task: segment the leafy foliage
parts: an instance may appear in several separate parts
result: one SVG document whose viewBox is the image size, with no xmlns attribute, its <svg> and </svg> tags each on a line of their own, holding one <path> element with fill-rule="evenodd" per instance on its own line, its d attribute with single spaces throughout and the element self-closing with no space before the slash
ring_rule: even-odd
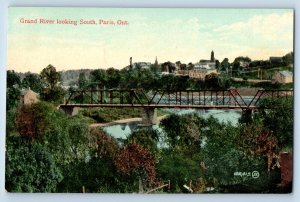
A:
<svg viewBox="0 0 300 202">
<path fill-rule="evenodd" d="M 6 95 L 7 93 L 6 100 L 6 109 L 9 110 L 16 107 L 18 104 L 21 93 L 19 88 L 21 84 L 21 80 L 19 75 L 18 75 L 13 71 L 8 70 L 7 73 L 7 90 Z"/>
<path fill-rule="evenodd" d="M 6 189 L 11 192 L 55 192 L 58 183 L 62 180 L 62 176 L 60 171 L 56 165 L 51 155 L 45 148 L 38 144 L 29 145 L 22 142 L 13 140 L 13 141 L 9 143 L 7 147 L 6 158 Z"/>
<path fill-rule="evenodd" d="M 171 184 L 171 192 L 183 192 L 187 191 L 183 187 L 184 184 L 188 185 L 189 184 L 191 180 L 195 180 L 201 176 L 202 172 L 200 168 L 200 162 L 188 157 L 189 156 L 179 153 L 172 152 L 172 153 L 165 151 L 162 155 L 157 166 L 157 172 L 158 177 L 161 181 L 165 181 L 170 180 Z"/>
<path fill-rule="evenodd" d="M 84 89 L 87 85 L 87 81 L 88 82 L 85 76 L 85 74 L 86 73 L 82 72 L 79 74 L 78 85 L 80 89 Z"/>
<path fill-rule="evenodd" d="M 184 152 L 189 154 L 192 155 L 197 151 L 199 151 L 200 147 L 201 133 L 200 126 L 201 128 L 201 121 L 199 117 L 194 114 L 182 116 L 173 115 L 173 114 L 161 121 L 160 126 L 162 127 L 165 132 L 166 136 L 166 140 L 169 145 L 169 147 L 176 151 Z"/>
<path fill-rule="evenodd" d="M 134 131 L 127 139 L 127 141 L 131 143 L 135 143 L 139 145 L 148 150 L 154 155 L 158 153 L 158 149 L 157 145 L 159 141 L 159 137 L 160 135 L 158 131 L 153 129 L 142 129 L 140 130 Z"/>
<path fill-rule="evenodd" d="M 60 74 L 57 72 L 55 67 L 50 64 L 45 68 L 44 68 L 40 74 L 42 80 L 44 80 L 48 88 L 53 89 L 57 84 L 60 79 Z"/>
<path fill-rule="evenodd" d="M 28 73 L 27 72 L 23 80 L 22 81 L 22 85 L 23 87 L 28 89 L 29 88 L 35 92 L 37 93 L 41 93 L 44 86 L 44 82 L 43 82 L 38 74 Z"/>
<path fill-rule="evenodd" d="M 155 158 L 154 160 L 154 158 L 149 151 L 145 149 L 139 145 L 135 143 L 131 143 L 127 145 L 118 153 L 118 154 L 116 158 L 115 163 L 116 166 L 118 171 L 127 175 L 134 174 L 132 173 L 137 173 L 138 177 L 146 178 L 146 180 L 150 185 L 156 183 Z"/>
<path fill-rule="evenodd" d="M 17 125 L 17 129 L 20 135 L 24 137 L 27 137 L 31 139 L 38 139 L 42 137 L 44 135 L 51 120 L 47 112 L 52 110 L 53 112 L 52 106 L 49 105 L 43 102 L 39 102 L 31 105 L 25 105 L 18 109 L 16 120 Z"/>
<path fill-rule="evenodd" d="M 114 159 L 116 156 L 119 150 L 119 146 L 117 141 L 112 137 L 104 133 L 103 130 L 99 129 L 92 129 L 90 133 L 90 139 L 89 137 L 90 146 L 96 151 L 97 155 L 98 156 L 102 158 L 107 158 Z"/>
<path fill-rule="evenodd" d="M 63 103 L 65 92 L 61 87 L 57 85 L 59 80 L 60 80 L 60 74 L 57 72 L 55 67 L 50 64 L 45 68 L 44 68 L 40 74 L 41 79 L 44 81 L 47 87 L 43 89 L 43 90 L 41 93 L 41 97 L 44 101 L 48 101 L 51 102 L 55 104 L 59 104 Z"/>
<path fill-rule="evenodd" d="M 279 146 L 282 148 L 287 147 L 291 148 L 293 141 L 293 102 L 292 97 L 280 97 L 278 98 L 261 100 L 263 101 L 260 103 L 261 109 L 253 116 L 257 119 L 261 119 L 264 125 L 264 127 L 273 132 L 274 136 L 277 138 Z"/>
</svg>

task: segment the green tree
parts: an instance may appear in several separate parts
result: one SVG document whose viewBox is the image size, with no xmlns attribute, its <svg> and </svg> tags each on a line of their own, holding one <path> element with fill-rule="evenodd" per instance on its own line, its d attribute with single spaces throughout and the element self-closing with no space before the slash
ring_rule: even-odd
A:
<svg viewBox="0 0 300 202">
<path fill-rule="evenodd" d="M 291 52 L 282 57 L 283 63 L 285 65 L 295 64 L 294 63 L 294 54 L 295 53 Z"/>
<path fill-rule="evenodd" d="M 57 84 L 60 79 L 60 74 L 57 72 L 55 67 L 50 64 L 45 68 L 44 68 L 40 74 L 42 80 L 44 80 L 48 88 L 52 89 L 50 90 L 54 89 L 54 88 Z"/>
<path fill-rule="evenodd" d="M 99 85 L 100 88 L 105 88 L 107 86 L 107 82 L 108 76 L 106 71 L 102 69 L 98 69 L 93 71 L 90 73 L 90 78 L 91 82 L 97 84 L 95 85 Z"/>
<path fill-rule="evenodd" d="M 256 152 L 257 146 L 255 142 L 256 137 L 259 137 L 261 132 L 262 127 L 256 126 L 255 130 L 251 130 L 251 128 L 244 128 L 240 133 L 239 128 L 229 124 L 221 123 L 214 118 L 205 119 L 203 134 L 203 141 L 201 153 L 203 157 L 204 171 L 204 176 L 207 182 L 207 186 L 211 186 L 215 188 L 217 192 L 269 192 L 273 190 L 279 179 L 276 171 L 268 172 L 267 159 L 264 155 Z M 252 178 L 252 171 L 258 171 L 260 175 L 259 179 L 256 178 Z M 237 172 L 245 173 L 248 175 L 241 176 L 234 174 Z"/>
<path fill-rule="evenodd" d="M 230 69 L 230 64 L 228 58 L 224 58 L 220 65 L 221 66 L 221 70 L 226 71 L 228 71 L 229 67 Z"/>
<path fill-rule="evenodd" d="M 170 180 L 170 186 L 171 184 L 170 191 L 173 192 L 186 192 L 186 189 L 182 186 L 185 185 L 189 186 L 191 180 L 195 181 L 197 179 L 201 176 L 203 175 L 200 168 L 200 162 L 194 160 L 188 156 L 181 154 L 180 152 L 176 153 L 165 151 L 162 155 L 157 166 L 157 172 L 158 178 L 162 181 L 166 181 Z"/>
<path fill-rule="evenodd" d="M 42 146 L 37 144 L 29 145 L 22 142 L 10 139 L 8 142 L 6 154 L 6 173 L 5 171 L 6 179 L 5 186 L 7 191 L 12 192 L 56 192 L 58 183 L 62 180 L 62 176 L 60 170 L 56 165 L 50 153 Z"/>
<path fill-rule="evenodd" d="M 242 62 L 246 62 L 250 63 L 251 61 L 251 59 L 250 58 L 246 56 L 247 57 L 240 56 L 236 58 L 235 59 L 232 64 L 233 65 L 233 69 L 236 70 L 240 70 L 240 63 Z"/>
<path fill-rule="evenodd" d="M 160 135 L 158 131 L 153 129 L 144 129 L 146 130 L 141 130 L 135 131 L 131 134 L 129 136 L 126 140 L 130 143 L 136 143 L 140 145 L 144 148 L 150 151 L 153 155 L 158 154 L 158 150 L 157 143 L 158 145 Z"/>
<path fill-rule="evenodd" d="M 10 88 L 14 86 L 19 86 L 21 85 L 21 81 L 20 77 L 16 72 L 15 74 L 14 70 L 8 70 L 7 73 L 7 87 Z"/>
<path fill-rule="evenodd" d="M 106 70 L 107 76 L 107 84 L 109 88 L 117 88 L 119 86 L 120 80 L 120 74 L 118 69 L 110 68 Z"/>
<path fill-rule="evenodd" d="M 205 76 L 205 84 L 207 88 L 216 89 L 220 88 L 219 87 L 219 82 L 218 75 L 215 73 L 211 73 Z"/>
<path fill-rule="evenodd" d="M 34 74 L 29 72 L 30 73 L 26 73 L 25 77 L 22 81 L 22 86 L 25 88 L 29 88 L 37 93 L 41 93 L 44 86 L 44 84 L 39 75 L 38 74 Z"/>
<path fill-rule="evenodd" d="M 6 110 L 9 110 L 16 107 L 18 105 L 21 93 L 20 90 L 21 80 L 19 75 L 13 71 L 9 70 L 7 72 L 7 80 L 6 105 Z"/>
<path fill-rule="evenodd" d="M 52 89 L 48 88 L 44 88 L 42 93 L 41 94 L 41 98 L 42 100 L 50 102 L 54 104 L 62 104 L 64 100 L 65 93 L 66 93 L 64 89 L 59 86 L 56 86 Z"/>
<path fill-rule="evenodd" d="M 79 139 L 77 138 L 78 135 L 74 136 L 74 140 L 71 141 L 76 142 L 76 139 L 78 139 L 78 143 L 72 148 L 83 148 L 82 153 L 86 153 L 89 154 L 81 158 L 75 158 L 67 164 L 63 165 L 63 171 L 64 177 L 63 181 L 59 184 L 59 188 L 64 192 L 82 192 L 83 186 L 85 187 L 85 192 L 119 192 L 121 191 L 118 186 L 118 178 L 116 174 L 116 169 L 114 165 L 114 160 L 119 150 L 119 146 L 116 140 L 99 129 L 92 129 L 89 134 L 86 130 L 79 133 Z M 81 130 L 76 126 L 80 127 L 80 124 L 74 123 L 76 127 L 73 126 L 70 132 L 74 130 Z M 89 137 L 88 143 L 83 139 L 82 135 Z"/>
<path fill-rule="evenodd" d="M 254 114 L 254 119 L 260 119 L 263 123 L 265 128 L 270 130 L 275 135 L 279 142 L 279 148 L 291 148 L 293 144 L 293 102 L 292 97 L 278 97 L 280 98 L 266 99 L 262 100 L 259 105 L 260 105 L 260 109 Z"/>
<path fill-rule="evenodd" d="M 87 80 L 85 76 L 85 74 L 86 73 L 82 72 L 79 74 L 78 85 L 80 89 L 84 89 L 87 85 Z"/>
<path fill-rule="evenodd" d="M 165 139 L 170 148 L 175 151 L 191 155 L 191 156 L 197 152 L 201 148 L 199 147 L 201 140 L 201 134 L 200 129 L 201 125 L 201 121 L 198 116 L 194 114 L 182 116 L 174 115 L 173 114 L 168 117 L 164 119 L 160 122 L 160 125 L 163 129 L 165 133 Z"/>
<path fill-rule="evenodd" d="M 57 72 L 55 67 L 50 64 L 45 68 L 42 71 L 40 75 L 42 80 L 44 81 L 47 87 L 43 89 L 42 94 L 41 92 L 41 97 L 44 101 L 48 101 L 54 103 L 54 104 L 58 104 L 63 103 L 63 99 L 65 94 L 65 92 L 61 87 L 57 85 L 59 80 L 60 80 L 60 74 Z"/>
</svg>

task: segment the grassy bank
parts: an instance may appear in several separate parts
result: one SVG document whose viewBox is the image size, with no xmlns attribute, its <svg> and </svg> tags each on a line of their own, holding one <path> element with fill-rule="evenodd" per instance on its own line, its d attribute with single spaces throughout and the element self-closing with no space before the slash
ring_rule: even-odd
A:
<svg viewBox="0 0 300 202">
<path fill-rule="evenodd" d="M 94 108 L 92 109 L 82 109 L 80 112 L 83 116 L 91 118 L 96 122 L 99 123 L 105 123 L 117 120 L 132 118 L 141 118 L 144 112 L 142 108 Z M 157 112 L 157 116 L 162 116 L 170 113 L 158 108 Z"/>
</svg>

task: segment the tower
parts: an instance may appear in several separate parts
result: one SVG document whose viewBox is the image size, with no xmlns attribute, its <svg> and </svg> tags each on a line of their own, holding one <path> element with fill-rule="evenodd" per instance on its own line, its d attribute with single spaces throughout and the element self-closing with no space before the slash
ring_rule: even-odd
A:
<svg viewBox="0 0 300 202">
<path fill-rule="evenodd" d="M 132 69 L 132 57 L 130 57 L 130 66 Z"/>
<path fill-rule="evenodd" d="M 154 65 L 157 67 L 158 66 L 157 55 L 155 61 Z"/>
<path fill-rule="evenodd" d="M 215 60 L 214 55 L 214 51 L 212 49 L 211 56 L 211 62 L 214 62 Z"/>
</svg>

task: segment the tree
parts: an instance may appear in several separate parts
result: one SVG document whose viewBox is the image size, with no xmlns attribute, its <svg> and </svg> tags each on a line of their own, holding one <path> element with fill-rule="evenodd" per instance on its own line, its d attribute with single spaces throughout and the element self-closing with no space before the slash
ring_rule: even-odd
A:
<svg viewBox="0 0 300 202">
<path fill-rule="evenodd" d="M 191 180 L 195 181 L 197 179 L 201 176 L 203 175 L 200 168 L 199 162 L 194 160 L 188 156 L 181 154 L 180 152 L 176 153 L 164 152 L 157 166 L 157 174 L 159 179 L 163 181 L 167 181 L 170 180 L 170 184 L 171 186 L 170 188 L 171 192 L 186 192 L 186 190 L 183 186 L 183 185 L 187 185 L 189 186 Z"/>
<path fill-rule="evenodd" d="M 9 70 L 7 72 L 7 90 L 6 95 L 7 93 L 6 100 L 6 109 L 7 111 L 17 106 L 20 98 L 21 93 L 20 90 L 21 81 L 20 76 L 13 71 Z"/>
<path fill-rule="evenodd" d="M 7 146 L 6 159 L 6 171 L 5 173 L 6 177 L 5 186 L 7 191 L 12 192 L 56 192 L 58 183 L 62 180 L 62 176 L 60 171 L 53 159 L 50 153 L 44 148 L 40 145 L 36 144 L 30 145 L 19 142 L 12 139 Z"/>
<path fill-rule="evenodd" d="M 104 89 L 106 85 L 107 87 L 107 82 L 108 76 L 106 71 L 102 69 L 98 69 L 93 71 L 90 73 L 90 78 L 91 82 L 97 84 L 95 85 L 99 85 L 99 87 L 103 89 L 103 87 Z"/>
<path fill-rule="evenodd" d="M 145 129 L 147 130 L 142 130 L 134 131 L 127 139 L 128 142 L 131 143 L 135 143 L 140 145 L 144 148 L 148 150 L 154 155 L 158 153 L 158 150 L 157 145 L 159 141 L 159 133 L 157 130 L 149 129 Z"/>
<path fill-rule="evenodd" d="M 219 86 L 218 75 L 215 73 L 211 73 L 205 76 L 205 84 L 207 87 L 208 88 L 216 89 L 220 87 Z"/>
<path fill-rule="evenodd" d="M 110 68 L 106 70 L 107 78 L 107 84 L 109 88 L 117 88 L 119 86 L 120 80 L 120 73 L 118 69 Z"/>
<path fill-rule="evenodd" d="M 169 60 L 168 62 L 164 62 L 161 66 L 162 66 L 162 71 L 172 73 L 174 71 L 175 71 L 176 68 L 175 65 L 173 65 Z M 178 62 L 180 62 L 179 60 Z"/>
<path fill-rule="evenodd" d="M 103 130 L 99 129 L 94 129 L 90 131 L 89 143 L 92 149 L 97 153 L 98 157 L 104 158 L 107 159 L 115 159 L 116 156 L 119 150 L 119 146 L 117 141 L 112 137 L 106 134 Z"/>
<path fill-rule="evenodd" d="M 52 89 L 48 88 L 44 88 L 42 93 L 41 94 L 41 98 L 42 100 L 50 102 L 54 104 L 62 104 L 64 100 L 65 93 L 64 89 L 59 86 L 56 86 Z"/>
<path fill-rule="evenodd" d="M 295 53 L 291 52 L 282 57 L 283 62 L 284 66 L 285 64 L 286 66 L 294 63 L 294 54 Z"/>
<path fill-rule="evenodd" d="M 183 116 L 173 115 L 173 114 L 168 117 L 160 122 L 160 126 L 162 127 L 165 132 L 165 139 L 170 148 L 175 151 L 191 155 L 195 154 L 200 148 L 199 147 L 201 136 L 200 130 L 201 120 L 194 114 Z"/>
<path fill-rule="evenodd" d="M 34 74 L 29 72 L 30 73 L 26 73 L 25 77 L 22 81 L 22 86 L 26 88 L 29 88 L 37 93 L 41 93 L 44 85 L 43 81 L 41 79 L 38 74 Z"/>
<path fill-rule="evenodd" d="M 213 186 L 217 192 L 226 192 L 227 189 L 230 192 L 267 192 L 273 189 L 273 188 L 278 182 L 277 172 L 269 173 L 267 168 L 266 157 L 256 152 L 256 143 L 254 139 L 259 136 L 261 127 L 253 125 L 259 129 L 252 130 L 252 127 L 244 128 L 241 133 L 236 127 L 229 124 L 221 123 L 213 118 L 208 118 L 203 124 L 206 130 L 203 130 L 204 144 L 203 143 L 201 153 L 203 157 L 204 173 L 204 178 L 207 182 L 207 186 Z M 252 178 L 252 171 L 258 171 L 260 175 L 259 178 Z M 244 172 L 248 175 L 240 176 L 235 174 L 235 172 Z"/>
<path fill-rule="evenodd" d="M 59 86 L 57 86 L 58 82 L 60 78 L 60 75 L 57 71 L 56 73 L 56 68 L 50 64 L 45 68 L 42 71 L 40 75 L 42 79 L 45 83 L 47 87 L 43 89 L 42 93 L 41 94 L 41 98 L 46 101 L 53 102 L 51 103 L 58 104 L 63 103 L 63 99 L 65 94 L 65 91 Z"/>
<path fill-rule="evenodd" d="M 240 69 L 240 66 L 241 62 L 246 62 L 250 63 L 251 61 L 251 59 L 250 58 L 246 56 L 247 57 L 240 56 L 236 58 L 235 59 L 232 65 L 233 65 L 233 69 L 238 70 Z"/>
<path fill-rule="evenodd" d="M 259 105 L 260 105 L 260 109 L 254 115 L 254 119 L 260 119 L 263 123 L 265 128 L 273 132 L 273 134 L 278 140 L 278 144 L 280 148 L 291 148 L 293 144 L 293 102 L 292 97 L 278 97 L 280 98 L 266 99 L 262 100 Z"/>
<path fill-rule="evenodd" d="M 233 63 L 240 62 L 251 62 L 251 60 L 248 56 L 244 57 L 242 56 L 240 56 L 236 58 L 235 59 Z"/>
<path fill-rule="evenodd" d="M 15 74 L 14 70 L 8 70 L 7 73 L 7 87 L 10 88 L 15 86 L 19 86 L 21 85 L 21 81 L 20 77 L 16 72 Z"/>
<path fill-rule="evenodd" d="M 216 65 L 216 69 L 219 70 L 220 70 L 220 68 L 221 64 L 220 64 L 219 60 L 217 60 L 215 61 Z"/>
<path fill-rule="evenodd" d="M 22 137 L 24 137 L 28 138 L 32 140 L 39 139 L 41 139 L 44 134 L 45 136 L 45 132 L 51 120 L 51 117 L 47 116 L 49 112 L 49 111 L 53 111 L 52 107 L 47 104 L 43 102 L 39 102 L 31 105 L 25 105 L 18 109 L 16 119 L 17 130 Z"/>
<path fill-rule="evenodd" d="M 82 72 L 79 74 L 78 85 L 80 89 L 84 89 L 87 85 L 87 80 L 85 76 L 85 74 L 86 73 Z"/>
<path fill-rule="evenodd" d="M 115 164 L 118 171 L 126 175 L 132 175 L 137 177 L 135 178 L 141 179 L 147 185 L 151 185 L 149 186 L 156 184 L 156 178 L 155 163 L 155 159 L 151 153 L 146 149 L 135 143 L 130 143 L 124 147 L 118 154 L 115 161 Z"/>
<path fill-rule="evenodd" d="M 189 70 L 193 70 L 194 68 L 194 64 L 190 62 L 191 63 L 188 63 L 187 69 Z"/>
<path fill-rule="evenodd" d="M 54 88 L 57 84 L 60 79 L 60 74 L 57 72 L 55 67 L 50 64 L 45 68 L 44 68 L 40 74 L 40 75 L 42 79 L 43 80 L 44 80 L 48 88 L 52 89 L 50 90 L 54 89 Z"/>
<path fill-rule="evenodd" d="M 230 64 L 228 58 L 224 58 L 222 62 L 221 63 L 221 69 L 224 71 L 228 71 L 228 70 L 230 66 Z"/>
</svg>

